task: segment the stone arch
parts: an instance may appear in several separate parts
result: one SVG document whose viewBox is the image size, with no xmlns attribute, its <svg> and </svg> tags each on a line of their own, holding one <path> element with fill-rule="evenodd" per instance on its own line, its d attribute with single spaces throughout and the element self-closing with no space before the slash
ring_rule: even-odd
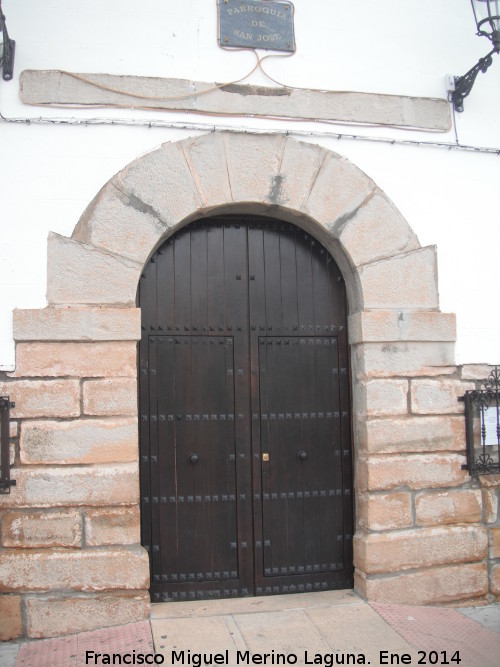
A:
<svg viewBox="0 0 500 667">
<path fill-rule="evenodd" d="M 135 343 L 140 337 L 140 313 L 135 306 L 137 285 L 143 266 L 158 244 L 191 220 L 217 212 L 256 213 L 292 222 L 312 234 L 329 250 L 344 274 L 349 302 L 349 338 L 352 358 L 356 507 L 355 565 L 357 589 L 368 598 L 397 602 L 435 602 L 467 596 L 467 587 L 476 592 L 487 574 L 480 563 L 482 552 L 466 529 L 457 527 L 455 535 L 429 533 L 415 522 L 411 494 L 422 488 L 461 486 L 466 480 L 460 438 L 463 427 L 456 418 L 413 417 L 409 410 L 411 381 L 423 377 L 448 376 L 454 372 L 455 317 L 439 311 L 435 247 L 421 247 L 416 235 L 383 192 L 360 170 L 343 157 L 324 148 L 280 135 L 214 133 L 165 144 L 128 165 L 105 185 L 85 211 L 70 238 L 51 233 L 48 244 L 48 307 L 39 311 L 15 311 L 16 377 L 80 377 L 83 384 L 82 403 L 88 429 L 88 407 L 101 391 L 109 397 L 109 383 L 118 378 L 112 389 L 129 407 L 135 400 Z M 65 489 L 58 505 L 109 505 L 109 492 L 116 493 L 116 506 L 138 502 L 137 464 L 130 461 L 130 433 L 121 422 L 127 446 L 118 444 L 105 455 L 98 447 L 50 460 L 50 447 L 43 449 L 49 460 L 37 459 L 21 436 L 21 464 L 56 463 L 93 465 L 104 487 L 93 489 L 90 502 L 77 484 L 75 490 Z M 147 590 L 147 557 L 131 538 L 114 546 L 114 557 L 125 573 L 133 567 L 132 585 L 110 574 L 108 584 L 93 587 L 90 563 L 86 586 L 91 601 L 102 588 L 119 599 L 125 589 Z M 47 501 L 37 497 L 32 472 L 19 467 L 17 495 L 27 508 Z M 418 561 L 404 547 L 417 539 L 434 554 L 429 562 Z M 78 436 L 78 420 L 71 420 L 71 437 L 89 439 L 88 433 Z M 95 427 L 106 443 L 108 425 L 95 420 Z M 43 488 L 47 494 L 51 471 L 42 466 Z M 116 474 L 98 467 L 112 463 L 123 466 Z M 90 415 L 122 415 L 117 407 L 114 412 L 90 411 Z M 475 554 L 456 555 L 455 544 Z M 127 474 L 127 493 L 120 485 L 120 475 Z M 469 561 L 457 577 L 457 561 Z M 131 528 L 137 544 L 138 518 Z M 54 485 L 64 473 L 55 468 Z M 129 616 L 136 618 L 145 612 L 131 611 Z M 77 580 L 69 588 L 82 590 Z M 29 501 L 23 494 L 30 483 Z"/>
</svg>

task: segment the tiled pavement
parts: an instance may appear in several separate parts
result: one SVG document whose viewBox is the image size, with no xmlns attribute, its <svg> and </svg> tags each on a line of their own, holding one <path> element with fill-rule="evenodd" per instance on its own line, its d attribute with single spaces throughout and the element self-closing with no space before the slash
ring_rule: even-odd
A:
<svg viewBox="0 0 500 667">
<path fill-rule="evenodd" d="M 460 610 L 438 607 L 418 607 L 375 603 L 367 604 L 351 591 L 322 593 L 190 603 L 161 604 L 152 606 L 151 620 L 64 637 L 23 643 L 0 643 L 0 667 L 77 667 L 106 664 L 96 653 L 130 655 L 129 664 L 139 664 L 138 655 L 156 654 L 156 664 L 195 665 L 187 659 L 197 652 L 214 654 L 223 653 L 224 665 L 249 664 L 241 659 L 249 651 L 249 655 L 271 653 L 266 664 L 278 664 L 277 652 L 283 653 L 298 665 L 312 664 L 317 654 L 323 665 L 329 665 L 333 653 L 333 664 L 364 664 L 378 665 L 387 664 L 448 664 L 452 667 L 500 667 L 500 604 Z M 355 654 L 358 663 L 348 662 L 347 654 Z M 392 663 L 389 656 L 392 652 L 396 655 Z M 179 659 L 184 650 L 184 663 Z"/>
</svg>

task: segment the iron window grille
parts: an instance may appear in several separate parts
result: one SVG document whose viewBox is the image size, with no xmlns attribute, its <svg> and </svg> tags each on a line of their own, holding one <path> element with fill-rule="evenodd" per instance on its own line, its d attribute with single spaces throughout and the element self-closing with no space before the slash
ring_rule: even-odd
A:
<svg viewBox="0 0 500 667">
<path fill-rule="evenodd" d="M 10 397 L 0 396 L 0 493 L 10 493 L 10 488 L 17 483 L 10 478 L 10 409 L 15 407 L 15 404 L 8 399 Z"/>
<path fill-rule="evenodd" d="M 461 398 L 465 403 L 467 458 L 467 463 L 464 467 L 473 476 L 500 473 L 500 370 L 499 366 L 494 366 L 489 378 L 481 382 L 478 389 L 466 391 L 465 395 Z"/>
</svg>

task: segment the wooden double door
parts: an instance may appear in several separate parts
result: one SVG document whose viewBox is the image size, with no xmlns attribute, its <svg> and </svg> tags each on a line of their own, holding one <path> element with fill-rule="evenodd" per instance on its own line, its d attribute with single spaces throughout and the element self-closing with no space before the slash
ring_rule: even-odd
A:
<svg viewBox="0 0 500 667">
<path fill-rule="evenodd" d="M 154 253 L 144 270 L 139 290 L 143 334 L 140 346 L 140 463 L 142 542 L 150 554 L 152 601 L 184 600 L 322 590 L 352 587 L 352 475 L 345 287 L 338 267 L 323 246 L 302 230 L 280 221 L 241 216 L 205 219 L 183 228 Z"/>
</svg>

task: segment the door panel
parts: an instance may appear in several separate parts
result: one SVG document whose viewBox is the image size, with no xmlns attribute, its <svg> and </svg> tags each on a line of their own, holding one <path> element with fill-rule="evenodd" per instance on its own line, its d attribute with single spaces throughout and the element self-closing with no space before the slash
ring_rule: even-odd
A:
<svg viewBox="0 0 500 667">
<path fill-rule="evenodd" d="M 324 248 L 305 232 L 285 223 L 241 216 L 203 220 L 179 231 L 156 252 L 145 267 L 138 291 L 144 329 L 140 347 L 141 469 L 142 539 L 150 554 L 152 600 L 207 598 L 338 588 L 352 586 L 352 516 L 350 427 L 345 298 L 345 290 L 338 268 Z"/>
</svg>

